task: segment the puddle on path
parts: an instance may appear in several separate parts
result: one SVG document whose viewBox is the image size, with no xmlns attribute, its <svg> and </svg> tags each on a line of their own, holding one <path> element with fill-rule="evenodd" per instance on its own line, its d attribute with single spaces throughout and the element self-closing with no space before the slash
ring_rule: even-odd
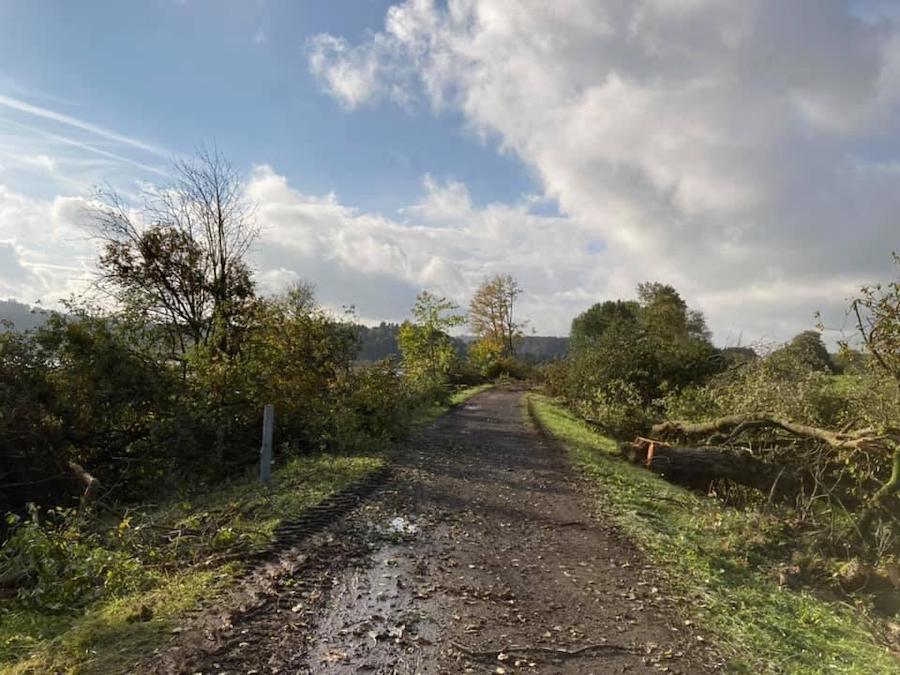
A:
<svg viewBox="0 0 900 675">
<path fill-rule="evenodd" d="M 420 559 L 425 553 L 410 537 L 419 531 L 419 527 L 406 517 L 398 516 L 376 529 L 391 535 L 405 535 L 404 540 L 396 543 L 385 542 L 371 554 L 368 564 L 347 569 L 333 580 L 333 589 L 313 639 L 307 662 L 312 672 L 333 673 L 357 673 L 361 672 L 406 674 L 435 672 L 432 665 L 437 660 L 434 651 L 439 631 L 433 618 L 436 589 L 424 583 Z"/>
<path fill-rule="evenodd" d="M 407 535 L 413 535 L 417 534 L 419 530 L 418 526 L 403 516 L 398 516 L 391 520 L 387 528 L 388 532 L 393 533 Z"/>
</svg>

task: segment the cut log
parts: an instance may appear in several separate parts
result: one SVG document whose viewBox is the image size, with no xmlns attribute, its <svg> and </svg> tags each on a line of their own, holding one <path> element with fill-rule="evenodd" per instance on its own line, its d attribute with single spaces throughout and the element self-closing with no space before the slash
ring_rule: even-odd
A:
<svg viewBox="0 0 900 675">
<path fill-rule="evenodd" d="M 746 450 L 721 447 L 675 447 L 641 438 L 632 443 L 624 445 L 621 450 L 631 462 L 643 465 L 671 482 L 694 489 L 707 490 L 714 481 L 724 479 L 765 492 L 779 498 L 795 494 L 804 481 L 789 468 L 761 461 Z"/>
</svg>

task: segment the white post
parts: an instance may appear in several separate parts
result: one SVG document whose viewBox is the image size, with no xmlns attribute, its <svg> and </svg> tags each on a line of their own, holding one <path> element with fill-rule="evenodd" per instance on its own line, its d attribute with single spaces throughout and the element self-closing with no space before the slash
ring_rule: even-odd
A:
<svg viewBox="0 0 900 675">
<path fill-rule="evenodd" d="M 272 448 L 274 425 L 274 406 L 271 404 L 266 404 L 264 408 L 264 413 L 262 443 L 260 457 L 260 482 L 264 484 L 269 483 L 271 478 Z"/>
</svg>

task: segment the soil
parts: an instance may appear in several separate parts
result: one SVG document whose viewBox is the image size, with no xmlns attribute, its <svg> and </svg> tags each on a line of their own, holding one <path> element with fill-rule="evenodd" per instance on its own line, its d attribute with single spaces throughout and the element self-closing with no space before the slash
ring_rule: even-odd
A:
<svg viewBox="0 0 900 675">
<path fill-rule="evenodd" d="M 557 445 L 541 436 L 526 419 L 521 391 L 499 387 L 484 393 L 444 416 L 399 452 L 390 476 L 310 534 L 282 548 L 274 559 L 254 567 L 233 593 L 207 608 L 174 634 L 168 645 L 136 671 L 146 673 L 650 673 L 704 673 L 718 670 L 713 653 L 667 595 L 660 576 L 644 560 L 638 550 L 595 512 L 596 495 L 571 467 Z"/>
</svg>

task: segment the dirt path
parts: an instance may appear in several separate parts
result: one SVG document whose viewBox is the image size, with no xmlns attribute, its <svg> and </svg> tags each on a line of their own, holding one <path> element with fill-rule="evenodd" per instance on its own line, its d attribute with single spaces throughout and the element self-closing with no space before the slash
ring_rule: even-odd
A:
<svg viewBox="0 0 900 675">
<path fill-rule="evenodd" d="M 495 388 L 439 420 L 401 455 L 391 481 L 338 521 L 250 575 L 240 589 L 219 608 L 203 613 L 143 670 L 158 673 L 522 673 L 711 672 L 699 642 L 672 607 L 632 545 L 592 517 L 588 490 L 566 463 L 563 455 L 525 422 L 520 392 Z"/>
</svg>

